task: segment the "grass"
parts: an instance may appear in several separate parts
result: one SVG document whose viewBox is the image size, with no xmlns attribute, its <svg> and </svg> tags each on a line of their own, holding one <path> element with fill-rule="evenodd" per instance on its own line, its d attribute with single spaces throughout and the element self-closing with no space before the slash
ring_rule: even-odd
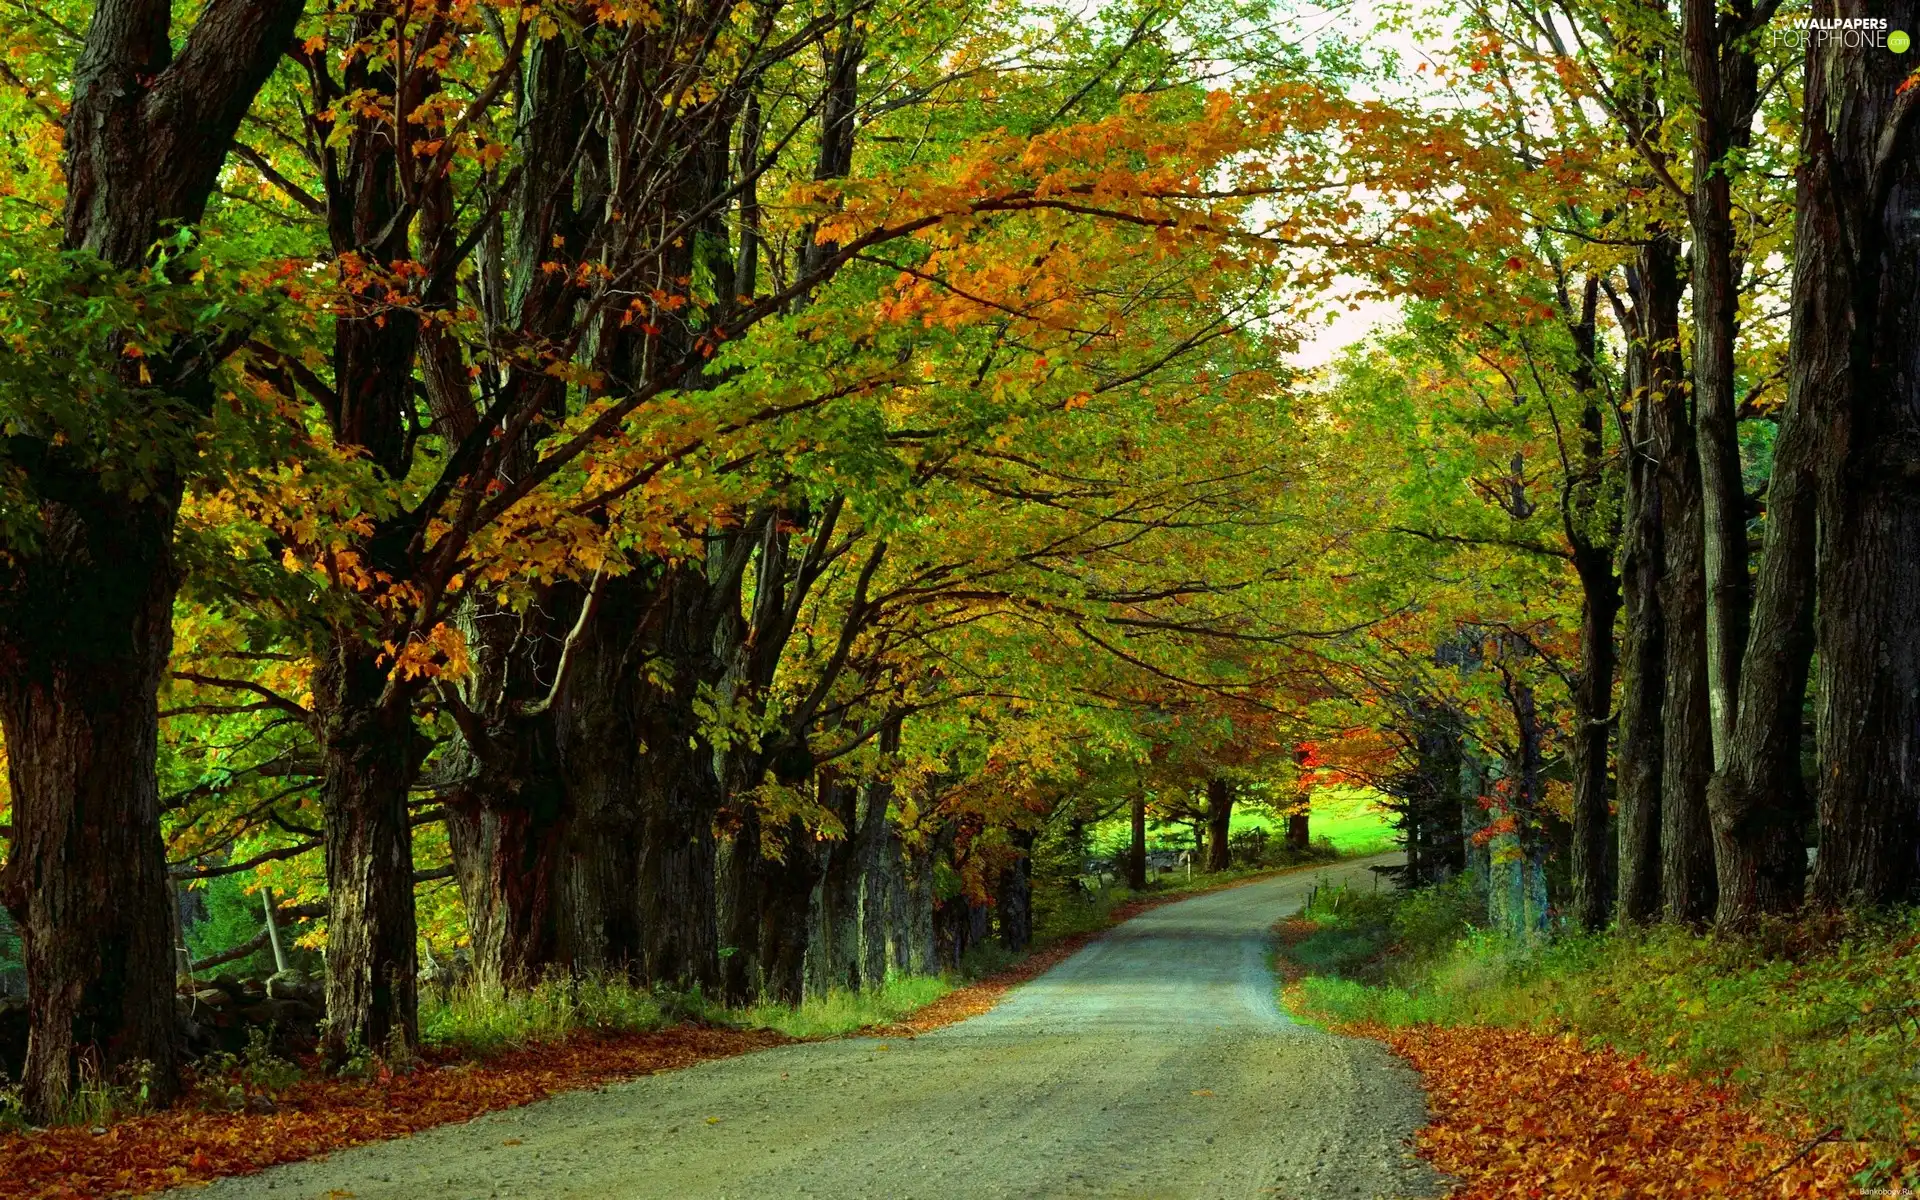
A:
<svg viewBox="0 0 1920 1200">
<path fill-rule="evenodd" d="M 1491 1025 L 1572 1034 L 1724 1086 L 1783 1120 L 1881 1147 L 1880 1176 L 1920 1184 L 1920 959 L 1920 910 L 1779 921 L 1740 937 L 1668 928 L 1526 940 L 1502 937 L 1476 928 L 1483 917 L 1468 884 L 1380 898 L 1323 893 L 1281 951 L 1298 983 L 1291 996 L 1302 1014 L 1333 1023 Z"/>
<path fill-rule="evenodd" d="M 557 1042 L 579 1033 L 630 1033 L 656 1030 L 674 1022 L 680 1015 L 674 999 L 619 979 L 590 976 L 572 978 L 555 974 L 524 990 L 504 988 L 496 984 L 472 983 L 422 997 L 420 1009 L 421 1040 L 426 1046 L 453 1050 L 467 1056 L 485 1057 L 534 1043 Z"/>
<path fill-rule="evenodd" d="M 653 1032 L 684 1021 L 746 1029 L 768 1029 L 802 1041 L 841 1036 L 869 1026 L 887 1024 L 929 1004 L 961 985 L 953 976 L 891 976 L 880 990 L 854 993 L 839 988 L 794 1006 L 766 1003 L 731 1010 L 699 995 L 648 989 L 617 978 L 588 977 L 572 978 L 556 974 L 525 990 L 473 984 L 423 998 L 421 1008 L 421 1040 L 430 1048 L 450 1050 L 466 1057 L 484 1058 L 532 1045 L 559 1042 L 578 1034 L 613 1034 Z"/>
<path fill-rule="evenodd" d="M 741 1017 L 749 1027 L 773 1030 L 794 1038 L 806 1040 L 841 1036 L 872 1026 L 892 1023 L 930 1004 L 960 986 L 951 976 L 891 975 L 881 990 L 853 993 L 836 989 L 824 997 L 805 999 L 798 1007 L 759 1003 L 747 1009 Z"/>
</svg>

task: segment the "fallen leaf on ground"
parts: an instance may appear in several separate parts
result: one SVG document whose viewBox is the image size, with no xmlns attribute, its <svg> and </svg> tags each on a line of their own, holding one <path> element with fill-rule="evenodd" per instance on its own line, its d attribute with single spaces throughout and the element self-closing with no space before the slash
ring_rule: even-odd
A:
<svg viewBox="0 0 1920 1200">
<path fill-rule="evenodd" d="M 1786 1199 L 1860 1195 L 1852 1177 L 1869 1163 L 1860 1147 L 1817 1132 L 1787 1134 L 1771 1127 L 1729 1093 L 1605 1048 L 1588 1047 L 1577 1037 L 1506 1028 L 1418 1026 L 1399 1028 L 1360 1025 L 1339 1031 L 1381 1040 L 1421 1072 L 1434 1120 L 1416 1136 L 1418 1152 L 1464 1184 L 1450 1200 L 1538 1197 L 1620 1200 L 1655 1196 L 1670 1198 L 1744 1197 Z"/>
</svg>

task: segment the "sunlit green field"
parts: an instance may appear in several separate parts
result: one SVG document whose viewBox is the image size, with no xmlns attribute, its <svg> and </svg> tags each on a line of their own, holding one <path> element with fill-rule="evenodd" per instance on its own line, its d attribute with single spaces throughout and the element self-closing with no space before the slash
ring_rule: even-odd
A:
<svg viewBox="0 0 1920 1200">
<path fill-rule="evenodd" d="M 1338 785 L 1318 788 L 1312 793 L 1309 829 L 1311 839 L 1327 838 L 1344 854 L 1357 855 L 1382 852 L 1394 848 L 1394 831 L 1390 813 L 1380 807 L 1381 794 L 1369 788 Z M 1235 813 L 1233 829 L 1267 828 L 1277 836 L 1284 832 L 1284 820 L 1257 811 Z"/>
<path fill-rule="evenodd" d="M 1381 794 L 1369 788 L 1350 786 L 1319 787 L 1312 794 L 1309 830 L 1312 840 L 1327 839 L 1343 854 L 1360 855 L 1383 852 L 1395 847 L 1391 814 L 1380 806 Z M 1149 822 L 1148 847 L 1154 850 L 1184 850 L 1193 848 L 1193 834 L 1189 826 L 1171 822 Z M 1110 853 L 1124 845 L 1129 832 L 1125 818 L 1113 818 L 1091 827 L 1089 842 L 1095 854 Z M 1231 824 L 1234 832 L 1258 828 L 1265 828 L 1276 838 L 1284 835 L 1285 819 L 1248 806 L 1237 807 Z"/>
</svg>

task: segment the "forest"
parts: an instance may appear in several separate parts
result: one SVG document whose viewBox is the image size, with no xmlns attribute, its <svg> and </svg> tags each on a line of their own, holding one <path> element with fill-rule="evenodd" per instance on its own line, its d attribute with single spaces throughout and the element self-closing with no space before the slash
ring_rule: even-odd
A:
<svg viewBox="0 0 1920 1200">
<path fill-rule="evenodd" d="M 861 995 L 1028 952 L 1043 925 L 1114 883 L 1146 894 L 1155 857 L 1200 879 L 1317 860 L 1315 806 L 1363 794 L 1395 829 L 1402 895 L 1466 895 L 1473 929 L 1529 945 L 1788 945 L 1815 958 L 1867 928 L 1905 939 L 1920 892 L 1920 215 L 1914 0 L 1335 0 L 999 0 L 0 0 L 0 901 L 0 1119 L 57 1126 L 106 1093 L 155 1111 L 197 1096 L 208 1044 L 188 1014 L 215 975 L 312 1011 L 265 1034 L 311 1071 L 403 1068 L 434 1043 L 421 1014 L 591 984 L 711 1014 Z M 1919 1130 L 1920 1014 L 1866 1036 L 1895 1057 L 1882 1171 Z"/>
</svg>

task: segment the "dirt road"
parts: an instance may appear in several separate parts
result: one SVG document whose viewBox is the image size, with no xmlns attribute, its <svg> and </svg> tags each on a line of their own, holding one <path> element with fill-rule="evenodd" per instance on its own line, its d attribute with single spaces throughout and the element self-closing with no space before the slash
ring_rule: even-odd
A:
<svg viewBox="0 0 1920 1200">
<path fill-rule="evenodd" d="M 480 1197 L 713 1198 L 840 1197 L 1278 1197 L 1290 1200 L 1438 1196 L 1444 1181 L 1406 1153 L 1406 1140 L 1426 1116 L 1416 1077 L 1376 1044 L 1339 1038 L 1293 1024 L 1275 1006 L 1267 959 L 1269 927 L 1299 906 L 1315 879 L 1331 875 L 1370 883 L 1374 859 L 1321 872 L 1284 876 L 1155 909 L 1120 927 L 978 1018 L 914 1039 L 853 1039 L 780 1048 L 582 1093 L 178 1195 L 214 1200 L 351 1197 L 361 1200 L 463 1200 Z"/>
</svg>

